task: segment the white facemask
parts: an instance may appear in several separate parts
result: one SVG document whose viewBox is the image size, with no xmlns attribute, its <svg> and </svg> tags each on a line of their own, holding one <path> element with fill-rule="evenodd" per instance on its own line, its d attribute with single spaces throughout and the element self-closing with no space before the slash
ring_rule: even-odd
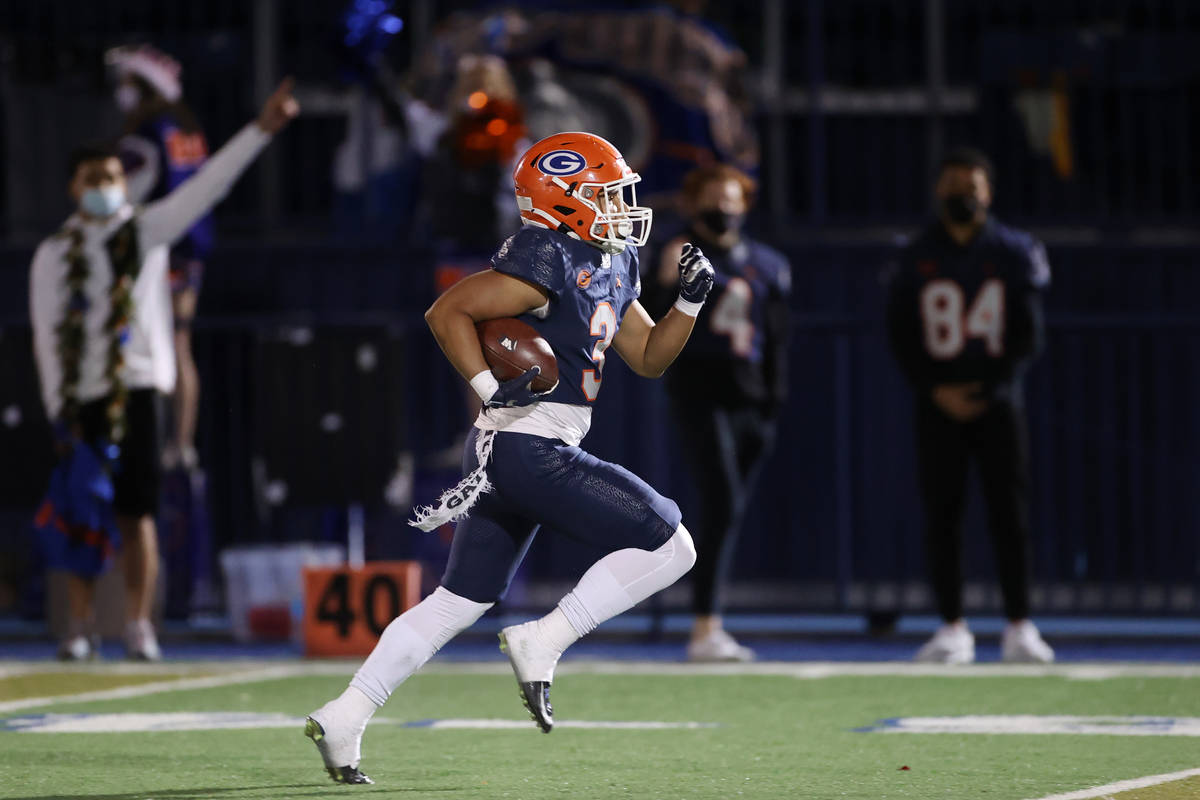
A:
<svg viewBox="0 0 1200 800">
<path fill-rule="evenodd" d="M 141 99 L 141 92 L 136 86 L 126 83 L 122 83 L 116 89 L 114 95 L 114 99 L 117 106 L 123 113 L 129 113 L 136 109 L 140 103 Z"/>
</svg>

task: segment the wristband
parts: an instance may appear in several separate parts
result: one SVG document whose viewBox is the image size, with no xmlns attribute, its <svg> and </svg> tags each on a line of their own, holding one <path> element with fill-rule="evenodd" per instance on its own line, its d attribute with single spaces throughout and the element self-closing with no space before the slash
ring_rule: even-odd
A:
<svg viewBox="0 0 1200 800">
<path fill-rule="evenodd" d="M 697 316 L 703 305 L 703 301 L 697 302 L 691 302 L 684 299 L 681 295 L 676 300 L 673 307 L 682 313 L 693 318 Z"/>
<path fill-rule="evenodd" d="M 469 383 L 474 390 L 483 402 L 487 402 L 495 393 L 499 389 L 500 383 L 489 369 L 480 372 L 470 379 Z"/>
</svg>

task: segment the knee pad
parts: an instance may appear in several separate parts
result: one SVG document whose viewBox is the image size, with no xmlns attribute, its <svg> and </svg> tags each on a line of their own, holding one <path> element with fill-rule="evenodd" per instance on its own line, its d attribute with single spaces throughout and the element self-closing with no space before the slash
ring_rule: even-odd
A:
<svg viewBox="0 0 1200 800">
<path fill-rule="evenodd" d="M 684 525 L 680 523 L 673 536 L 662 548 L 672 547 L 671 561 L 678 568 L 680 576 L 687 573 L 695 564 L 697 557 L 695 546 L 692 537 Z"/>
</svg>

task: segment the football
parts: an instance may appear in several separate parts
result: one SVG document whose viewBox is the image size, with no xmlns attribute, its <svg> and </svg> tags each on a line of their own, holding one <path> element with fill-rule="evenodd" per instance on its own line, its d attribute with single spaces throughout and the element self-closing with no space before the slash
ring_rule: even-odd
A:
<svg viewBox="0 0 1200 800">
<path fill-rule="evenodd" d="M 497 379 L 502 382 L 518 377 L 534 366 L 540 367 L 541 374 L 532 381 L 531 389 L 535 392 L 547 392 L 557 386 L 559 380 L 557 362 L 550 345 L 531 325 L 514 318 L 498 318 L 477 323 L 476 328 L 486 362 Z"/>
</svg>

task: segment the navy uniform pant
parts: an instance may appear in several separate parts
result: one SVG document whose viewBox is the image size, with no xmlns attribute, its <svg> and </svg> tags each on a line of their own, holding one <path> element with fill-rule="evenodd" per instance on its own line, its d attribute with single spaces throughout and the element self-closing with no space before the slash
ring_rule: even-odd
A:
<svg viewBox="0 0 1200 800">
<path fill-rule="evenodd" d="M 608 552 L 629 548 L 655 550 L 667 542 L 682 522 L 677 504 L 661 495 L 627 469 L 599 459 L 581 449 L 558 440 L 519 433 L 496 432 L 487 476 L 494 489 L 480 497 L 466 518 L 458 522 L 442 585 L 453 593 L 476 602 L 491 603 L 501 599 L 540 526 Z M 475 444 L 481 432 L 474 428 L 466 441 L 463 466 L 464 476 L 477 466 Z"/>
</svg>

